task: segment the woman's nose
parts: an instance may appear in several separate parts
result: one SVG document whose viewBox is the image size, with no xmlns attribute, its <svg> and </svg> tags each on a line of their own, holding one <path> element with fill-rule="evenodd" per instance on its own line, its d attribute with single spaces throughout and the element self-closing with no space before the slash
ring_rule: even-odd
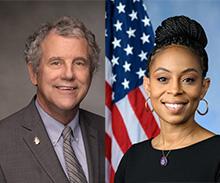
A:
<svg viewBox="0 0 220 183">
<path fill-rule="evenodd" d="M 172 81 L 168 87 L 168 93 L 175 95 L 178 95 L 183 93 L 182 87 L 178 80 L 173 80 L 175 81 Z"/>
</svg>

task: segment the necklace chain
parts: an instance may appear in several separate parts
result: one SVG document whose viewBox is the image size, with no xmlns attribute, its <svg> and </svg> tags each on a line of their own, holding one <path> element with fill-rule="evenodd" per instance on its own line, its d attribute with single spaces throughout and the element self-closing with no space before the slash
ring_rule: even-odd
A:
<svg viewBox="0 0 220 183">
<path fill-rule="evenodd" d="M 164 150 L 162 150 L 162 155 L 167 158 L 171 151 L 171 150 L 168 151 L 166 155 Z"/>
<path fill-rule="evenodd" d="M 160 162 L 161 166 L 165 167 L 166 165 L 167 167 L 168 161 L 168 156 L 172 150 L 168 150 L 168 151 L 165 155 L 165 150 L 161 150 L 162 152 L 162 157 L 160 158 Z M 192 134 L 192 133 L 195 129 L 197 127 L 194 127 L 188 134 L 179 141 L 180 142 L 175 145 L 178 145 L 184 142 L 187 137 L 191 134 Z"/>
</svg>

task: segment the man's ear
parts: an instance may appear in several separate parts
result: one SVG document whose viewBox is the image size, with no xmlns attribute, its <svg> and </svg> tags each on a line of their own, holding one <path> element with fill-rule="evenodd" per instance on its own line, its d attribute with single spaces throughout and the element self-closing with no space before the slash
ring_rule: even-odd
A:
<svg viewBox="0 0 220 183">
<path fill-rule="evenodd" d="M 32 84 L 36 86 L 37 84 L 37 73 L 34 72 L 33 65 L 32 63 L 28 63 L 27 65 L 30 81 L 31 79 Z"/>
<path fill-rule="evenodd" d="M 202 89 L 200 97 L 200 99 L 204 98 L 207 92 L 210 85 L 210 81 L 211 82 L 209 78 L 205 78 L 203 81 L 202 85 Z"/>
<path fill-rule="evenodd" d="M 151 94 L 150 87 L 150 81 L 149 77 L 144 76 L 143 80 L 143 84 L 146 94 L 147 92 L 148 97 L 150 97 L 150 92 Z"/>
</svg>

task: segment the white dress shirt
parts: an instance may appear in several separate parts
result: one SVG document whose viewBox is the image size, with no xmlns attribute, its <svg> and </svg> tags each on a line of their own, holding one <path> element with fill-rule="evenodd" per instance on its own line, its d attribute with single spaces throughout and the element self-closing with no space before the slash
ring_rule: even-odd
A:
<svg viewBox="0 0 220 183">
<path fill-rule="evenodd" d="M 35 103 L 43 122 L 49 137 L 53 145 L 55 151 L 62 166 L 64 171 L 68 177 L 65 161 L 63 153 L 63 141 L 62 132 L 64 128 L 64 125 L 60 122 L 56 120 L 49 115 L 44 111 L 36 100 Z M 67 125 L 71 127 L 71 128 L 73 132 L 72 145 L 74 151 L 81 165 L 86 177 L 88 182 L 89 182 L 88 167 L 86 156 L 85 148 L 82 135 L 81 129 L 79 123 L 79 111 L 77 111 L 77 113 L 74 119 Z"/>
</svg>

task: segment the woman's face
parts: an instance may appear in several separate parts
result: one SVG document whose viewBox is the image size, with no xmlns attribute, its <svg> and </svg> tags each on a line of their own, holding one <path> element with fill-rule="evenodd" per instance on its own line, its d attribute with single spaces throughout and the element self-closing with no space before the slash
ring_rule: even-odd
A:
<svg viewBox="0 0 220 183">
<path fill-rule="evenodd" d="M 166 122 L 172 124 L 178 124 L 183 123 L 194 120 L 194 115 L 200 100 L 203 98 L 209 86 L 209 79 L 202 79 L 202 71 L 200 61 L 197 56 L 190 51 L 190 50 L 183 46 L 172 45 L 161 51 L 156 54 L 150 65 L 150 69 L 149 78 L 145 77 L 144 82 L 145 89 L 150 97 L 153 107 L 155 111 L 158 115 L 161 122 Z"/>
</svg>

